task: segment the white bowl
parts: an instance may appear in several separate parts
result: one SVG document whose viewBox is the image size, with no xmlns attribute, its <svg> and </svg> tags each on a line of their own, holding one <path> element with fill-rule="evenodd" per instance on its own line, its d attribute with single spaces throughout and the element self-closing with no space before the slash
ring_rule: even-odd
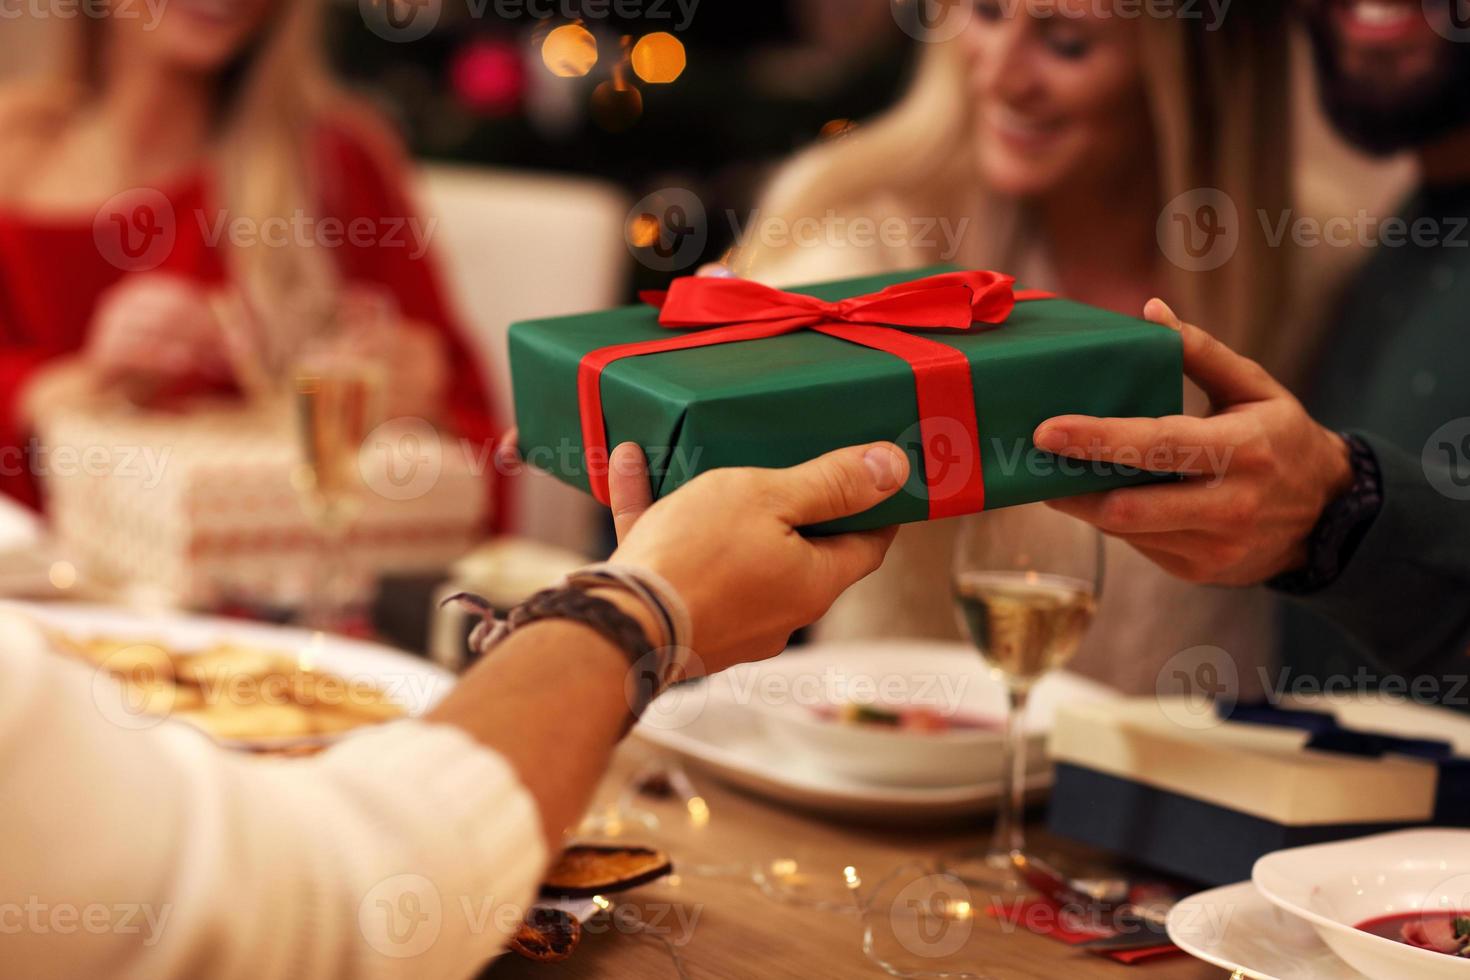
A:
<svg viewBox="0 0 1470 980">
<path fill-rule="evenodd" d="M 1470 909 L 1470 830 L 1414 830 L 1279 851 L 1261 858 L 1253 868 L 1252 880 L 1261 894 L 1275 905 L 1311 924 L 1327 946 L 1356 970 L 1375 980 L 1470 980 L 1470 959 L 1425 950 L 1359 930 L 1357 924 L 1383 916 L 1426 911 Z"/>
<path fill-rule="evenodd" d="M 962 644 L 915 641 L 828 644 L 794 649 L 772 660 L 730 673 L 733 695 L 756 711 L 764 724 L 768 737 L 828 771 L 876 785 L 937 788 L 999 781 L 1003 766 L 1001 728 L 926 732 L 841 723 L 818 715 L 820 709 L 850 703 L 922 706 L 972 719 L 1005 722 L 1007 701 L 1003 685 L 991 677 L 973 648 Z M 1027 718 L 1028 771 L 1034 774 L 1048 769 L 1044 749 L 1054 704 L 1061 700 L 1098 699 L 1113 696 L 1104 687 L 1071 675 L 1059 675 L 1037 686 Z"/>
</svg>

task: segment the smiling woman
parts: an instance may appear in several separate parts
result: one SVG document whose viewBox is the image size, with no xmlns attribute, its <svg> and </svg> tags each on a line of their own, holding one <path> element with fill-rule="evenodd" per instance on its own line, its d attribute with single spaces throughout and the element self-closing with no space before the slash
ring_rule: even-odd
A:
<svg viewBox="0 0 1470 980">
<path fill-rule="evenodd" d="M 1290 179 L 1284 13 L 1271 4 L 1237 4 L 1218 18 L 1209 4 L 1177 0 L 1132 5 L 1080 0 L 977 0 L 951 40 L 927 43 L 914 84 L 893 109 L 848 135 L 809 150 L 776 176 L 760 214 L 762 226 L 819 215 L 947 222 L 965 230 L 956 248 L 918 240 L 775 247 L 754 228 L 735 257 L 737 270 L 778 282 L 805 282 L 946 262 L 1013 273 L 1026 285 L 1137 317 L 1151 296 L 1168 296 L 1250 356 L 1266 359 L 1291 326 L 1286 292 L 1291 256 L 1256 235 L 1240 234 L 1219 245 L 1225 258 L 1211 264 L 1219 226 L 1239 227 L 1230 216 L 1288 211 Z M 1237 657 L 1247 687 L 1258 683 L 1249 667 L 1268 658 L 1272 642 L 1269 602 L 1262 596 L 1206 590 L 1175 581 L 1115 542 L 1108 547 L 1109 587 L 1075 668 L 1133 693 L 1152 693 L 1163 662 L 1207 636 Z M 904 635 L 958 639 L 947 572 L 957 529 L 953 521 L 905 527 L 884 569 L 844 596 L 818 630 L 825 639 Z M 1185 401 L 1197 412 L 1206 401 L 1196 389 Z M 1025 515 L 997 513 L 986 520 L 1017 520 Z M 1173 611 L 1166 624 L 1155 615 L 1163 607 Z"/>
<path fill-rule="evenodd" d="M 365 289 L 388 300 L 395 328 L 378 339 L 393 370 L 391 413 L 442 421 L 470 440 L 489 441 L 496 435 L 483 385 L 427 253 L 432 226 L 423 222 L 405 190 L 406 170 L 396 141 L 370 112 L 345 95 L 330 79 L 320 52 L 318 0 L 172 0 L 163 6 L 134 0 L 105 7 L 105 16 L 75 17 L 55 25 L 66 35 L 63 68 L 42 80 L 0 89 L 0 425 L 0 445 L 24 446 L 30 431 L 26 410 L 46 411 L 60 402 L 104 392 L 155 405 L 199 392 L 252 394 L 281 380 L 302 342 L 300 309 Z M 34 483 L 24 475 L 6 477 L 0 490 L 38 504 Z M 232 324 L 220 309 L 244 311 Z"/>
</svg>

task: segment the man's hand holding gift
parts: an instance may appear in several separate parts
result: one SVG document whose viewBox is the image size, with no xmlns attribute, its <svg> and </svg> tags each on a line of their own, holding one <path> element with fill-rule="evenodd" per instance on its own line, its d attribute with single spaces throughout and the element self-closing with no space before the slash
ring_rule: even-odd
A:
<svg viewBox="0 0 1470 980">
<path fill-rule="evenodd" d="M 1314 421 L 1298 400 L 1257 363 L 1239 355 L 1196 326 L 1182 322 L 1164 302 L 1154 298 L 1145 309 L 1145 319 L 1181 333 L 1185 371 L 1209 396 L 1213 407 L 1208 417 L 1110 418 L 1070 415 L 1050 418 L 1034 431 L 1036 447 L 1070 458 L 1104 461 L 1181 474 L 1182 480 L 1049 501 L 1049 506 L 1081 519 L 1130 544 L 1167 571 L 1188 581 L 1229 585 L 1251 585 L 1300 568 L 1307 559 L 1307 540 L 1325 507 L 1352 484 L 1349 448 L 1343 438 Z"/>
</svg>

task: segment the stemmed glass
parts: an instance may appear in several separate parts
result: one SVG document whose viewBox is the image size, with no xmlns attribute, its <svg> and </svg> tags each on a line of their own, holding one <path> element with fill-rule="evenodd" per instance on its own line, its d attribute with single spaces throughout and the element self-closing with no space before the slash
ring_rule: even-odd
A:
<svg viewBox="0 0 1470 980">
<path fill-rule="evenodd" d="M 973 516 L 963 521 L 953 560 L 953 586 L 958 618 L 976 645 L 992 676 L 1004 684 L 1010 705 L 1004 736 L 1004 795 L 988 850 L 946 861 L 947 870 L 967 881 L 1008 888 L 1019 885 L 1012 856 L 1025 851 L 1023 811 L 1027 768 L 1027 746 L 1024 725 L 1028 697 L 1037 681 L 1072 658 L 1091 622 L 1101 590 L 1104 565 L 1103 538 L 1095 528 L 1038 504 Z"/>
<path fill-rule="evenodd" d="M 371 296 L 348 294 L 321 301 L 310 313 L 302 313 L 302 326 L 309 331 L 300 343 L 292 370 L 294 410 L 301 460 L 294 479 L 307 516 L 318 536 L 319 551 L 302 611 L 303 624 L 316 631 L 342 631 L 350 621 L 342 599 L 346 541 L 362 510 L 366 489 L 359 461 L 364 442 L 383 417 L 387 370 L 368 339 L 387 326 L 389 310 Z"/>
</svg>

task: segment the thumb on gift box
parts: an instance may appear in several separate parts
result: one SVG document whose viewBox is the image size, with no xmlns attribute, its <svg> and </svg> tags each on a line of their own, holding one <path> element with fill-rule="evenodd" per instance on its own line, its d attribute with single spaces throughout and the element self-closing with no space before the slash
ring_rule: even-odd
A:
<svg viewBox="0 0 1470 980">
<path fill-rule="evenodd" d="M 652 493 L 646 458 L 641 448 L 636 443 L 626 442 L 617 446 L 611 453 L 609 471 L 609 493 L 611 510 L 618 542 L 623 541 L 636 522 L 652 504 Z"/>
<path fill-rule="evenodd" d="M 836 450 L 805 463 L 787 469 L 762 471 L 774 494 L 783 503 L 781 516 L 797 527 L 833 520 L 866 511 L 891 496 L 909 478 L 908 456 L 896 444 L 875 443 Z"/>
</svg>

